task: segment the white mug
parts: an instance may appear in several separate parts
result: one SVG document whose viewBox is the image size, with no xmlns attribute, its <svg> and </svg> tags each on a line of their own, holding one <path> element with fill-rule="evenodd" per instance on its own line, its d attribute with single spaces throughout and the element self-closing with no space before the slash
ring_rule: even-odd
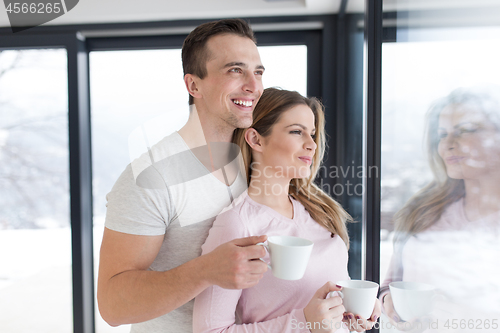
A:
<svg viewBox="0 0 500 333">
<path fill-rule="evenodd" d="M 303 238 L 291 236 L 269 236 L 266 244 L 264 243 L 259 243 L 256 245 L 263 245 L 269 253 L 271 262 L 268 266 L 272 271 L 275 277 L 286 280 L 299 280 L 304 276 L 314 243 L 311 241 Z"/>
<path fill-rule="evenodd" d="M 367 319 L 371 317 L 375 304 L 378 292 L 379 286 L 377 283 L 371 281 L 359 280 L 346 280 L 336 282 L 336 284 L 342 287 L 342 291 L 335 291 L 343 300 L 343 304 L 345 308 L 346 312 L 361 316 L 362 318 Z"/>
<path fill-rule="evenodd" d="M 401 319 L 405 321 L 409 321 L 424 316 L 428 315 L 432 312 L 434 298 L 436 289 L 434 286 L 428 284 L 415 282 L 398 281 L 390 283 L 389 286 L 394 307 L 395 310 Z"/>
</svg>

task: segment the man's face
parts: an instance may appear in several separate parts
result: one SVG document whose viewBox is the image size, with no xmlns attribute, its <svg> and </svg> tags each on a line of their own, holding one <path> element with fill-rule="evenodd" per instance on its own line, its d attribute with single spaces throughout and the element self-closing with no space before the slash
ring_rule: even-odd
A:
<svg viewBox="0 0 500 333">
<path fill-rule="evenodd" d="M 201 96 L 197 104 L 197 108 L 206 112 L 205 115 L 213 125 L 219 127 L 219 130 L 251 127 L 252 121 L 252 115 L 254 108 L 263 92 L 262 75 L 264 71 L 256 45 L 251 39 L 231 34 L 225 34 L 212 37 L 208 40 L 206 45 L 209 56 L 206 66 L 208 74 L 198 82 L 198 92 Z"/>
</svg>

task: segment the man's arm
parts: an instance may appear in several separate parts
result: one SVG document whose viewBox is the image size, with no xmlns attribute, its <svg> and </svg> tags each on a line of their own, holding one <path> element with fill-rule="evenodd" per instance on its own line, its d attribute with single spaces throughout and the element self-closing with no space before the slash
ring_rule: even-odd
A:
<svg viewBox="0 0 500 333">
<path fill-rule="evenodd" d="M 218 285 L 224 288 L 237 289 L 244 289 L 256 285 L 267 269 L 267 265 L 258 259 L 266 254 L 262 246 L 254 245 L 267 239 L 264 235 L 238 239 L 221 245 L 212 252 L 194 259 L 169 271 L 159 272 L 147 270 L 155 259 L 163 242 L 164 236 L 145 236 L 126 234 L 105 228 L 101 247 L 97 295 L 100 313 L 106 322 L 113 326 L 124 324 L 142 322 L 161 316 L 177 308 L 191 300 L 210 285 Z"/>
</svg>

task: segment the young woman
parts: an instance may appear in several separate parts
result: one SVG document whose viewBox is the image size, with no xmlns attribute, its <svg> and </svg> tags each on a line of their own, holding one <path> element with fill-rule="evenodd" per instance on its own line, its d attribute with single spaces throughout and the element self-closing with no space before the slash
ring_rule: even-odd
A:
<svg viewBox="0 0 500 333">
<path fill-rule="evenodd" d="M 289 281 L 277 279 L 269 269 L 255 287 L 242 290 L 228 290 L 216 286 L 208 288 L 196 298 L 193 323 L 194 332 L 347 332 L 346 323 L 353 330 L 361 331 L 371 328 L 380 314 L 380 304 L 376 301 L 370 320 L 345 312 L 340 296 L 328 297 L 329 293 L 340 289 L 334 282 L 349 279 L 347 267 L 349 241 L 346 224 L 351 218 L 342 207 L 313 183 L 323 157 L 325 147 L 324 112 L 321 104 L 314 98 L 308 99 L 295 92 L 271 88 L 265 90 L 253 114 L 254 121 L 250 128 L 236 131 L 233 139 L 241 148 L 250 187 L 232 205 L 218 216 L 202 249 L 206 254 L 221 244 L 233 239 L 253 235 L 285 235 L 303 237 L 314 242 L 313 250 L 304 276 L 301 280 Z"/>
<path fill-rule="evenodd" d="M 500 287 L 498 259 L 500 255 L 500 105 L 493 94 L 480 92 L 475 89 L 457 89 L 448 96 L 436 102 L 427 115 L 427 147 L 430 166 L 435 179 L 409 200 L 395 216 L 396 235 L 391 266 L 381 289 L 381 297 L 385 312 L 393 323 L 398 323 L 400 319 L 394 307 L 388 284 L 394 281 L 411 281 L 434 285 L 440 294 L 431 317 L 439 319 L 441 331 L 449 331 L 450 327 L 445 327 L 447 319 L 477 322 L 487 318 L 500 318 Z M 478 325 L 462 328 L 467 332 L 473 331 Z"/>
</svg>

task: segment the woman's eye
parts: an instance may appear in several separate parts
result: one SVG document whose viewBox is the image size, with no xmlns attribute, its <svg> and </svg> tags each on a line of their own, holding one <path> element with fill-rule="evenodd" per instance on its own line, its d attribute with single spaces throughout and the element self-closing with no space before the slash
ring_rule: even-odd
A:
<svg viewBox="0 0 500 333">
<path fill-rule="evenodd" d="M 312 134 L 311 137 L 314 141 L 316 138 L 316 134 Z"/>
<path fill-rule="evenodd" d="M 447 135 L 447 133 L 445 132 L 439 132 L 438 134 L 438 138 L 441 139 L 445 138 Z"/>
<path fill-rule="evenodd" d="M 299 134 L 299 135 L 303 132 L 300 130 L 294 130 L 289 133 L 291 134 Z"/>
<path fill-rule="evenodd" d="M 463 128 L 459 128 L 459 130 L 458 130 L 460 134 L 467 133 L 471 133 L 476 132 L 478 128 L 476 127 L 461 127 Z"/>
</svg>

